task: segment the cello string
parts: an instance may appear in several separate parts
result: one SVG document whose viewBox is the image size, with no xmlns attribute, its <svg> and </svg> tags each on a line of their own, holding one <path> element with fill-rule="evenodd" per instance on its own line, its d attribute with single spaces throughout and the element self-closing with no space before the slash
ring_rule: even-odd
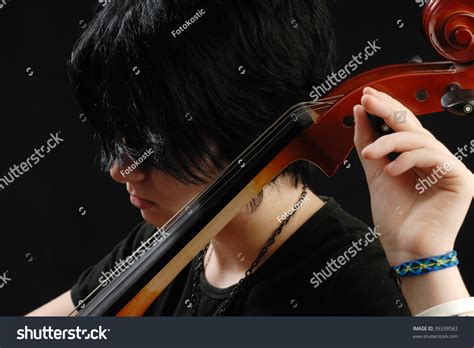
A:
<svg viewBox="0 0 474 348">
<path fill-rule="evenodd" d="M 287 120 L 290 115 L 293 117 L 298 117 L 307 112 L 309 107 L 311 111 L 317 111 L 332 106 L 340 100 L 344 95 L 337 95 L 339 96 L 330 97 L 315 101 L 303 102 L 295 105 L 285 112 L 275 123 L 280 124 Z M 100 290 L 107 287 L 100 284 L 96 288 L 83 299 L 79 301 L 79 303 L 68 316 L 72 316 L 76 311 L 81 310 L 85 307 L 85 303 L 95 294 L 97 295 L 92 298 L 93 300 L 100 292 Z M 155 238 L 156 233 L 165 230 L 176 221 L 172 218 L 156 231 L 152 236 L 147 239 L 146 243 Z M 260 137 L 245 150 L 239 157 L 246 157 L 242 154 L 246 152 L 250 152 L 249 149 L 254 147 L 265 140 L 272 134 L 269 134 L 263 137 Z M 193 204 L 198 199 L 206 193 L 207 189 L 206 189 L 190 201 L 185 207 Z M 118 271 L 117 277 L 124 273 L 124 271 L 120 272 L 120 268 L 114 271 L 111 275 L 106 278 L 107 281 Z M 140 255 L 139 259 L 146 255 L 148 250 L 144 254 Z M 250 159 L 250 162 L 256 155 L 255 153 Z M 228 167 L 232 167 L 233 161 Z M 225 173 L 228 170 L 224 170 Z"/>
<path fill-rule="evenodd" d="M 322 100 L 314 102 L 313 101 L 300 103 L 295 105 L 288 110 L 271 126 L 268 128 L 274 128 L 274 126 L 283 123 L 289 115 L 293 114 L 301 109 L 305 107 L 312 106 L 319 106 L 323 103 L 324 107 L 332 105 L 339 100 L 343 95 L 327 98 L 328 102 Z M 248 152 L 250 152 L 262 142 L 266 142 L 268 137 L 272 135 L 271 133 L 267 134 L 265 133 L 258 138 L 241 153 L 234 161 L 230 163 L 226 169 L 230 167 L 236 163 L 238 159 L 245 157 Z M 219 181 L 220 178 L 226 174 L 227 170 L 224 170 L 221 175 L 217 177 L 213 185 Z M 195 200 L 199 199 L 206 192 L 202 192 L 192 199 Z M 187 204 L 188 205 L 192 204 L 192 201 Z M 319 109 L 313 109 L 318 111 Z M 338 98 L 334 101 L 332 100 Z M 296 115 L 299 116 L 300 114 Z"/>
</svg>

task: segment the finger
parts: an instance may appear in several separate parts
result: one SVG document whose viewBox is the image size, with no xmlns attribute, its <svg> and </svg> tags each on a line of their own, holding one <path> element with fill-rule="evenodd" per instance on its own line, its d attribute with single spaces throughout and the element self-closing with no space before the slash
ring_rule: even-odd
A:
<svg viewBox="0 0 474 348">
<path fill-rule="evenodd" d="M 378 159 L 388 155 L 393 152 L 400 153 L 414 150 L 422 148 L 430 149 L 442 152 L 448 155 L 452 154 L 447 148 L 434 138 L 422 132 L 413 132 L 406 131 L 395 133 L 381 137 L 374 142 L 363 149 L 361 154 L 368 159 Z"/>
<path fill-rule="evenodd" d="M 388 94 L 375 89 L 370 87 L 366 87 L 363 91 L 363 94 L 369 94 L 386 101 L 393 105 L 396 109 L 403 111 L 406 110 L 410 111 L 409 110 L 406 106 L 399 101 L 395 99 L 391 96 Z M 414 120 L 421 124 L 416 116 L 415 118 L 414 116 Z"/>
<path fill-rule="evenodd" d="M 361 155 L 363 149 L 375 141 L 374 131 L 366 113 L 364 109 L 361 105 L 356 105 L 353 110 L 355 122 L 355 132 L 354 141 L 356 149 L 365 172 L 368 181 L 370 181 L 377 173 L 382 172 L 384 167 L 388 164 L 388 158 L 382 158 L 375 160 L 370 160 Z"/>
<path fill-rule="evenodd" d="M 409 109 L 403 104 L 399 101 L 393 98 L 393 97 L 386 93 L 382 92 L 370 87 L 366 87 L 363 91 L 363 94 L 369 94 L 391 103 L 395 108 L 401 111 L 409 111 Z M 421 124 L 417 117 L 415 115 L 414 120 L 415 121 L 421 125 Z"/>
<path fill-rule="evenodd" d="M 372 94 L 364 94 L 360 101 L 367 112 L 375 116 L 383 118 L 386 124 L 395 131 L 414 131 L 423 132 L 432 135 L 421 124 L 411 111 L 405 108 L 401 108 L 390 100 L 382 99 L 379 97 Z"/>
<path fill-rule="evenodd" d="M 390 163 L 385 167 L 385 171 L 390 175 L 395 176 L 401 175 L 411 169 L 416 168 L 424 169 L 431 168 L 433 169 L 433 174 L 441 178 L 449 178 L 464 175 L 465 168 L 463 164 L 453 156 L 437 151 L 422 148 L 402 153 L 397 159 Z"/>
</svg>

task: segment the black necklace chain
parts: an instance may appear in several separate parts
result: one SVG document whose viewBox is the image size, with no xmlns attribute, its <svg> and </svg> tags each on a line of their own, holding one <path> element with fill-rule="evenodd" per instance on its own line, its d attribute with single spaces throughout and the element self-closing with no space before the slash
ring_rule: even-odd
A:
<svg viewBox="0 0 474 348">
<path fill-rule="evenodd" d="M 281 223 L 277 229 L 273 233 L 264 246 L 257 257 L 253 262 L 244 275 L 233 288 L 230 294 L 225 300 L 223 305 L 218 312 L 216 316 L 222 316 L 230 306 L 236 295 L 243 291 L 248 282 L 248 278 L 259 264 L 264 256 L 275 241 L 276 237 L 280 234 L 289 221 L 296 213 L 296 209 L 294 209 L 294 213 L 284 220 Z M 196 316 L 200 298 L 199 293 L 199 289 L 201 273 L 203 270 L 203 263 L 209 247 L 209 242 L 199 253 L 193 275 L 193 284 L 190 302 L 191 304 L 190 309 L 193 316 Z M 304 200 L 307 195 L 307 187 L 305 184 L 300 198 L 299 198 L 298 202 Z"/>
</svg>

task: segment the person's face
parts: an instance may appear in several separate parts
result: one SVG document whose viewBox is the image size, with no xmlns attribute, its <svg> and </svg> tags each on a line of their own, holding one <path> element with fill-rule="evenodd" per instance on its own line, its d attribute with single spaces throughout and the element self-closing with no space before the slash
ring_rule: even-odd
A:
<svg viewBox="0 0 474 348">
<path fill-rule="evenodd" d="M 128 167 L 130 163 L 124 163 L 121 167 L 117 163 L 110 169 L 110 174 L 113 179 L 119 183 L 126 184 L 126 188 L 130 196 L 131 204 L 140 209 L 142 215 L 145 220 L 156 227 L 160 227 L 172 217 L 188 202 L 195 196 L 205 189 L 206 185 L 196 185 L 184 184 L 158 170 L 143 170 L 138 167 L 128 175 L 124 173 L 124 169 Z"/>
</svg>

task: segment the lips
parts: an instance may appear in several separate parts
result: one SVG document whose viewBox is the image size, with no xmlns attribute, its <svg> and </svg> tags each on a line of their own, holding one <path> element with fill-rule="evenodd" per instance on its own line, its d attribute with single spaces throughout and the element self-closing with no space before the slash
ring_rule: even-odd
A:
<svg viewBox="0 0 474 348">
<path fill-rule="evenodd" d="M 140 209 L 143 210 L 149 209 L 156 205 L 156 204 L 150 201 L 131 194 L 130 196 L 130 200 L 131 204 Z"/>
</svg>

